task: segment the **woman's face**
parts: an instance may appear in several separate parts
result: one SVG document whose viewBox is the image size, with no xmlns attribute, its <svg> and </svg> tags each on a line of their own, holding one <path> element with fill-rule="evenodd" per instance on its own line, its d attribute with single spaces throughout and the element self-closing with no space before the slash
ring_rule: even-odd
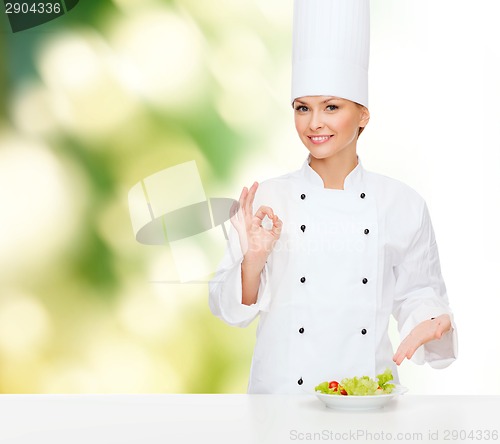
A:
<svg viewBox="0 0 500 444">
<path fill-rule="evenodd" d="M 360 127 L 365 127 L 370 119 L 368 109 L 349 100 L 328 96 L 307 96 L 295 99 L 293 104 L 295 111 L 295 125 L 300 138 L 313 157 L 318 158 L 324 158 L 333 156 L 345 150 L 351 150 L 355 153 L 357 140 Z"/>
</svg>

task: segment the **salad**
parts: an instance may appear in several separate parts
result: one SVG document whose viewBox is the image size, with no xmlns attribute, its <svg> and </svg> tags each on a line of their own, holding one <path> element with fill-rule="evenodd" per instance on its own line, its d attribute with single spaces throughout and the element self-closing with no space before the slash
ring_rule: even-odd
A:
<svg viewBox="0 0 500 444">
<path fill-rule="evenodd" d="M 368 396 L 372 395 L 391 394 L 396 385 L 389 382 L 393 380 L 392 372 L 388 367 L 384 372 L 376 376 L 377 381 L 367 376 L 348 378 L 343 378 L 340 382 L 334 381 L 327 382 L 327 381 L 321 383 L 315 387 L 315 391 L 325 394 L 336 395 Z"/>
</svg>

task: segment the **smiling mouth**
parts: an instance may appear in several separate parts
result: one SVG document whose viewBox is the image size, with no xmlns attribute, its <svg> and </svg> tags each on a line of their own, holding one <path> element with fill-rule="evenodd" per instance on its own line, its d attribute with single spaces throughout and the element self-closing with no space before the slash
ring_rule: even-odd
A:
<svg viewBox="0 0 500 444">
<path fill-rule="evenodd" d="M 334 136 L 329 135 L 326 135 L 322 136 L 308 136 L 311 141 L 315 144 L 320 144 L 325 142 L 329 140 L 329 139 Z"/>
</svg>

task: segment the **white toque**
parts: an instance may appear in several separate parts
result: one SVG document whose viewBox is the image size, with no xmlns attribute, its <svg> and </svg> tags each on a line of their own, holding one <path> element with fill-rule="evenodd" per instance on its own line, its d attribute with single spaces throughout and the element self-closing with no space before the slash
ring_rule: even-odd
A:
<svg viewBox="0 0 500 444">
<path fill-rule="evenodd" d="M 319 95 L 334 96 L 350 100 L 368 107 L 368 75 L 370 32 L 369 0 L 295 0 L 294 7 L 292 64 L 292 101 L 299 97 Z"/>
</svg>

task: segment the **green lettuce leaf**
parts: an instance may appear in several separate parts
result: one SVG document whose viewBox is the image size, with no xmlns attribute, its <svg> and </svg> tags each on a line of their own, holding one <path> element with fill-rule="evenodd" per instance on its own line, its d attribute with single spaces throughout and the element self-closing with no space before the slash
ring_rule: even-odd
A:
<svg viewBox="0 0 500 444">
<path fill-rule="evenodd" d="M 374 380 L 365 375 L 361 377 L 345 378 L 340 383 L 346 391 L 348 395 L 363 396 L 376 394 L 376 390 L 378 389 L 378 383 Z"/>
<path fill-rule="evenodd" d="M 395 386 L 394 384 L 391 384 L 388 382 L 393 380 L 393 377 L 392 372 L 388 367 L 384 372 L 384 373 L 377 375 L 378 383 L 379 385 L 382 389 L 385 395 L 391 393 Z"/>
</svg>

